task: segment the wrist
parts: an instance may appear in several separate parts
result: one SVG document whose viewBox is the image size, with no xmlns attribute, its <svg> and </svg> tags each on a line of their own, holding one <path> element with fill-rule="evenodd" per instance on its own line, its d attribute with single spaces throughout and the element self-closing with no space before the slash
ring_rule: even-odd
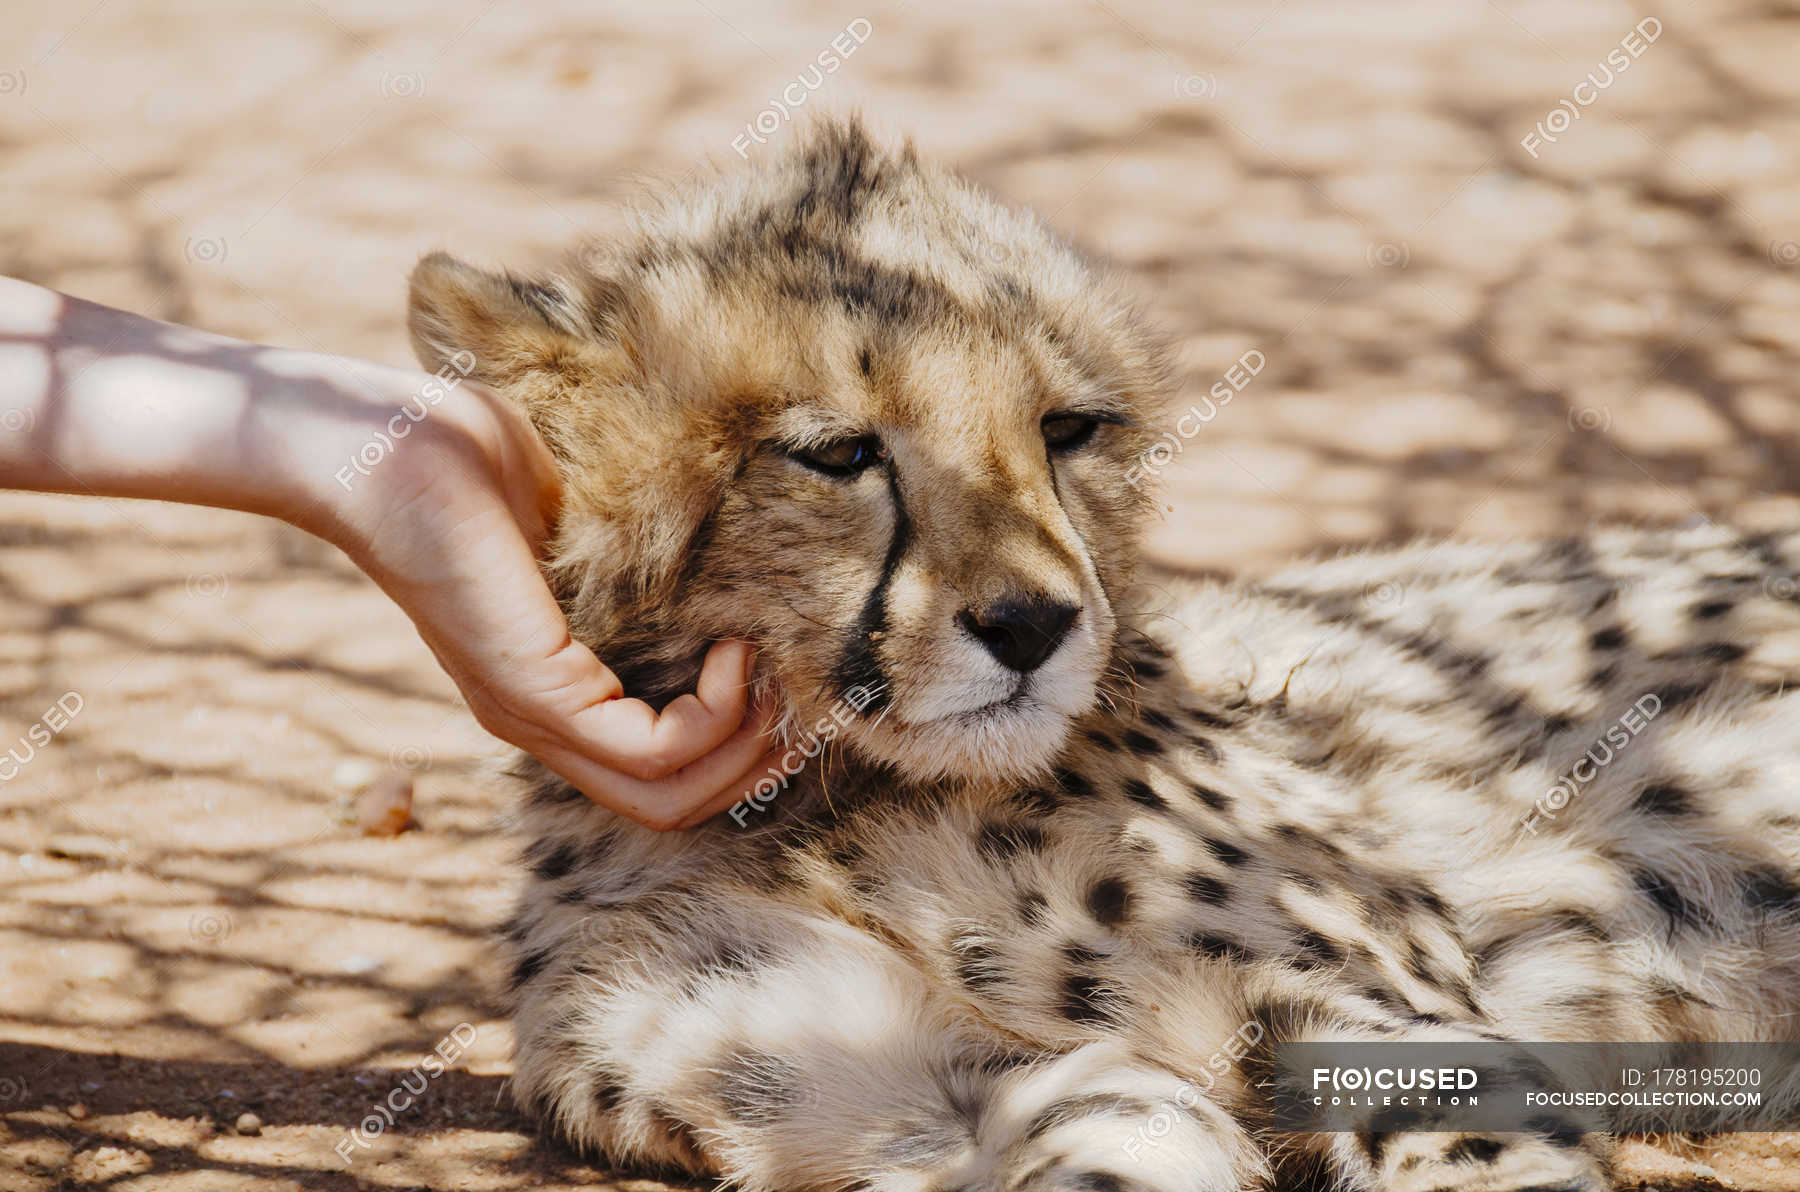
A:
<svg viewBox="0 0 1800 1192">
<path fill-rule="evenodd" d="M 412 398 L 426 378 L 411 371 L 316 353 L 294 354 L 287 385 L 268 377 L 269 391 L 258 396 L 253 451 L 269 483 L 274 515 L 349 550 L 368 532 L 369 511 L 382 505 L 384 491 L 391 490 L 402 468 L 392 460 L 406 443 L 424 438 L 406 414 L 421 408 Z"/>
<path fill-rule="evenodd" d="M 263 421 L 264 454 L 283 504 L 277 516 L 338 546 L 385 585 L 402 582 L 418 567 L 412 552 L 420 540 L 442 533 L 442 527 L 493 507 L 497 491 L 485 407 L 469 398 L 460 373 L 449 364 L 434 374 L 336 357 L 314 357 L 308 366 L 325 380 L 306 389 L 287 412 L 273 412 Z"/>
</svg>

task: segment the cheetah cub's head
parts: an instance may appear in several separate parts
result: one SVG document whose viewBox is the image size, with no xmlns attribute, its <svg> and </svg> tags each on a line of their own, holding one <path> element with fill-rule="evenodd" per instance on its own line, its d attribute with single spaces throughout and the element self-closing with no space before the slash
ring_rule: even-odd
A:
<svg viewBox="0 0 1800 1192">
<path fill-rule="evenodd" d="M 581 250 L 560 273 L 529 279 L 480 271 L 439 254 L 425 258 L 412 276 L 410 330 L 425 367 L 451 362 L 523 404 L 559 459 L 568 485 L 551 572 L 578 636 L 623 675 L 628 691 L 659 703 L 690 687 L 707 643 L 731 635 L 758 643 L 758 682 L 779 693 L 789 732 L 808 732 L 835 713 L 845 744 L 916 779 L 1027 776 L 1049 765 L 1071 721 L 1094 704 L 1112 662 L 1117 612 L 1151 498 L 1129 479 L 1153 435 L 1165 375 L 1160 351 L 1134 313 L 1032 217 L 1005 208 L 967 182 L 872 143 L 857 124 L 824 124 L 801 136 L 790 154 L 673 197 L 613 242 Z"/>
</svg>

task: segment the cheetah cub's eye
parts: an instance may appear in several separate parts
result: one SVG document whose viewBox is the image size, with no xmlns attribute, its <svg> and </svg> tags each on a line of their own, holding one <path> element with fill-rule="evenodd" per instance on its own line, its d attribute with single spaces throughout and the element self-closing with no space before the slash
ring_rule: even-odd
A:
<svg viewBox="0 0 1800 1192">
<path fill-rule="evenodd" d="M 878 439 L 873 434 L 842 439 L 805 447 L 792 447 L 787 450 L 790 457 L 815 470 L 828 475 L 843 477 L 854 476 L 885 460 L 888 454 Z"/>
<path fill-rule="evenodd" d="M 1044 417 L 1041 427 L 1046 443 L 1051 450 L 1062 451 L 1074 450 L 1088 442 L 1096 432 L 1102 420 L 1093 416 L 1080 414 L 1055 414 Z"/>
</svg>

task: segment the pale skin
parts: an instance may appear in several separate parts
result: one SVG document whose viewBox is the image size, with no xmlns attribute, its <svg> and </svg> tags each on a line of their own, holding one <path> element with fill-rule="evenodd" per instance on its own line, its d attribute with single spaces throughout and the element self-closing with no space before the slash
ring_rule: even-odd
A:
<svg viewBox="0 0 1800 1192">
<path fill-rule="evenodd" d="M 556 516 L 559 488 L 553 460 L 538 434 L 515 409 L 472 380 L 447 386 L 429 374 L 320 353 L 259 345 L 156 321 L 0 277 L 0 487 L 209 505 L 276 517 L 337 545 L 407 613 L 484 728 L 535 756 L 602 806 L 659 831 L 692 826 L 736 803 L 770 765 L 767 709 L 746 706 L 752 651 L 746 642 L 722 641 L 710 648 L 695 690 L 658 710 L 626 694 L 616 674 L 574 639 L 537 565 L 537 554 Z M 391 422 L 407 406 L 425 417 Z"/>
</svg>

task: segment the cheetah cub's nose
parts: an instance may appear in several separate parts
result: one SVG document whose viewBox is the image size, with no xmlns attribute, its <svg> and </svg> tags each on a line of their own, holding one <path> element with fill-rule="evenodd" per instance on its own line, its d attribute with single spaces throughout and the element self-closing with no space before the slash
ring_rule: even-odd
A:
<svg viewBox="0 0 1800 1192">
<path fill-rule="evenodd" d="M 979 609 L 965 609 L 957 615 L 959 622 L 965 630 L 981 642 L 993 657 L 1010 669 L 1023 674 L 1037 669 L 1056 649 L 1065 637 L 1080 611 L 1079 606 L 1041 597 L 1003 599 Z"/>
</svg>

